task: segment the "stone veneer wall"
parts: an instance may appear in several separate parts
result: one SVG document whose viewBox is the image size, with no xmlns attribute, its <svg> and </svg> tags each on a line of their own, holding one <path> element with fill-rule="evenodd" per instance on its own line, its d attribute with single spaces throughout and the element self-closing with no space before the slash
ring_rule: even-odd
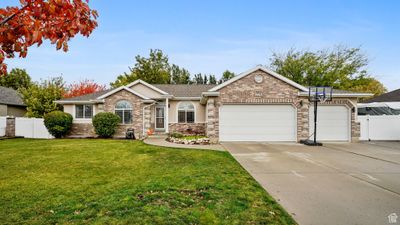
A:
<svg viewBox="0 0 400 225">
<path fill-rule="evenodd" d="M 69 132 L 68 137 L 96 137 L 97 135 L 95 133 L 93 125 L 90 123 L 73 123 L 72 126 L 70 133 Z"/>
<path fill-rule="evenodd" d="M 133 124 L 122 124 L 118 125 L 117 130 L 114 137 L 125 137 L 126 131 L 129 128 L 133 128 L 135 131 L 135 137 L 139 139 L 139 138 L 143 138 L 143 107 L 146 105 L 143 103 L 141 98 L 125 90 L 122 90 L 106 98 L 101 110 L 98 112 L 110 112 L 114 113 L 114 108 L 116 103 L 121 100 L 125 100 L 130 102 L 133 108 Z M 93 137 L 97 136 L 94 131 L 94 126 L 90 123 L 73 123 L 72 129 L 69 135 L 70 137 L 72 136 Z M 144 110 L 144 115 L 145 121 L 144 125 L 146 129 L 150 128 L 150 107 L 146 107 Z"/>
<path fill-rule="evenodd" d="M 260 70 L 238 80 L 219 90 L 220 94 L 219 97 L 210 97 L 207 102 L 207 107 L 208 111 L 206 112 L 207 120 L 206 133 L 210 138 L 212 142 L 217 142 L 219 134 L 219 108 L 224 104 L 289 104 L 293 106 L 297 109 L 297 141 L 308 138 L 309 134 L 309 109 L 310 105 L 307 97 L 303 97 L 297 96 L 300 90 Z M 357 141 L 360 134 L 360 124 L 355 122 L 356 114 L 352 112 L 351 120 L 352 132 L 352 141 Z M 346 105 L 350 108 L 354 107 L 349 99 L 343 99 L 341 100 L 335 100 L 328 104 Z M 263 77 L 262 83 L 256 83 L 254 80 L 254 76 L 258 74 Z"/>
<path fill-rule="evenodd" d="M 125 137 L 126 130 L 129 128 L 133 128 L 135 131 L 135 138 L 143 138 L 143 116 L 142 112 L 144 104 L 141 98 L 125 90 L 122 90 L 113 94 L 105 99 L 104 106 L 104 112 L 114 112 L 114 108 L 116 103 L 121 100 L 126 100 L 132 105 L 133 109 L 133 120 L 132 118 L 133 123 L 128 125 L 119 125 L 116 132 L 115 137 Z"/>
<path fill-rule="evenodd" d="M 6 123 L 5 136 L 8 137 L 15 137 L 15 125 L 16 121 L 15 117 L 7 117 L 6 119 Z"/>
<path fill-rule="evenodd" d="M 185 134 L 206 134 L 206 124 L 204 123 L 169 123 L 169 131 L 170 133 L 177 132 Z"/>
</svg>

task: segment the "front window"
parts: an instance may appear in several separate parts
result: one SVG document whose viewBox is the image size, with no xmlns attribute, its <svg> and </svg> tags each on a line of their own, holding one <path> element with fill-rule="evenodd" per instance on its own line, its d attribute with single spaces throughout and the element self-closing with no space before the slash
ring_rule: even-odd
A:
<svg viewBox="0 0 400 225">
<path fill-rule="evenodd" d="M 195 119 L 195 110 L 194 105 L 190 102 L 183 102 L 179 104 L 178 111 L 178 123 L 194 123 Z"/>
<path fill-rule="evenodd" d="M 93 114 L 93 105 L 75 105 L 75 118 L 79 118 L 84 119 L 82 118 L 88 119 L 92 118 Z"/>
<path fill-rule="evenodd" d="M 120 123 L 123 124 L 131 124 L 132 122 L 132 108 L 131 104 L 127 101 L 126 100 L 122 100 L 122 101 L 117 102 L 115 106 L 115 114 L 119 116 L 120 118 Z"/>
</svg>

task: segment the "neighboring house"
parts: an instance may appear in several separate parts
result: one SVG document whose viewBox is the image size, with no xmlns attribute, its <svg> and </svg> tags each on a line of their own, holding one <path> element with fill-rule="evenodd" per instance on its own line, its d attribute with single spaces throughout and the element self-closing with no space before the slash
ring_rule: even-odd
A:
<svg viewBox="0 0 400 225">
<path fill-rule="evenodd" d="M 21 117 L 25 115 L 26 111 L 26 106 L 23 101 L 21 95 L 15 90 L 11 88 L 5 87 L 0 86 L 0 116 L 8 116 Z"/>
<path fill-rule="evenodd" d="M 364 101 L 362 103 L 358 104 L 358 115 L 400 115 L 400 89 L 395 90 Z"/>
<path fill-rule="evenodd" d="M 90 136 L 94 135 L 91 119 L 97 112 L 114 112 L 122 118 L 116 136 L 124 136 L 127 128 L 134 128 L 136 137 L 143 137 L 149 129 L 164 133 L 178 132 L 189 133 L 203 133 L 210 137 L 213 142 L 222 141 L 298 141 L 308 138 L 312 132 L 309 128 L 312 123 L 313 110 L 308 100 L 308 89 L 264 67 L 258 66 L 217 86 L 209 85 L 152 85 L 140 80 L 118 88 L 74 98 L 63 99 L 56 102 L 64 106 L 64 111 L 70 113 L 74 116 L 74 121 L 71 135 Z M 370 94 L 341 91 L 333 91 L 333 101 L 323 104 L 319 107 L 318 128 L 318 139 L 322 141 L 357 141 L 359 136 L 359 125 L 356 121 L 357 112 L 356 108 L 357 98 L 371 96 Z"/>
</svg>

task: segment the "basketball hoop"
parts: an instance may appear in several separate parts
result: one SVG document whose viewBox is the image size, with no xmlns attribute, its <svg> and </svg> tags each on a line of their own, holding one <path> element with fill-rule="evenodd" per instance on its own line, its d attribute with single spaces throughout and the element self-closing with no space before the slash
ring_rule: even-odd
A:
<svg viewBox="0 0 400 225">
<path fill-rule="evenodd" d="M 326 96 L 318 96 L 317 98 L 319 103 L 324 103 L 329 100 L 328 99 Z"/>
<path fill-rule="evenodd" d="M 314 130 L 313 137 L 314 135 L 314 140 L 306 139 L 308 140 L 303 140 L 300 142 L 306 145 L 317 146 L 322 146 L 322 143 L 317 142 L 316 133 L 317 135 L 317 111 L 318 103 L 324 103 L 332 100 L 332 87 L 309 87 L 309 100 L 310 102 L 314 102 Z"/>
<path fill-rule="evenodd" d="M 312 102 L 319 102 L 324 103 L 332 100 L 332 87 L 309 87 L 309 101 Z"/>
</svg>

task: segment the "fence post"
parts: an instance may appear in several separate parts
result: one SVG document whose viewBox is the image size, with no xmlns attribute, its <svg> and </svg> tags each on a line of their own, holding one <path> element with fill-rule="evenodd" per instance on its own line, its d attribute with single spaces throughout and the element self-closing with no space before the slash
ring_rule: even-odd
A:
<svg viewBox="0 0 400 225">
<path fill-rule="evenodd" d="M 6 129 L 5 136 L 10 137 L 15 137 L 15 117 L 11 116 L 6 118 Z"/>
</svg>

